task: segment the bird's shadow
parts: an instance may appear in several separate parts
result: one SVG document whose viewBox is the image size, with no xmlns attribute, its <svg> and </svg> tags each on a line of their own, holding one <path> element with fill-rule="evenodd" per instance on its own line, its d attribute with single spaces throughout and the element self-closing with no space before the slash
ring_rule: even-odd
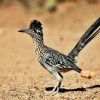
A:
<svg viewBox="0 0 100 100">
<path fill-rule="evenodd" d="M 61 93 L 69 92 L 74 91 L 86 91 L 87 89 L 100 88 L 100 85 L 94 85 L 89 87 L 83 88 L 83 87 L 71 89 L 60 88 L 59 91 Z M 52 91 L 53 87 L 46 87 L 45 89 L 48 91 Z"/>
</svg>

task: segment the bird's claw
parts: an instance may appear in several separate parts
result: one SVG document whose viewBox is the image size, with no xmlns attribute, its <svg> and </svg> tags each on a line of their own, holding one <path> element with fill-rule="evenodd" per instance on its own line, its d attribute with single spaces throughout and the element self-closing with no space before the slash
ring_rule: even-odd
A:
<svg viewBox="0 0 100 100">
<path fill-rule="evenodd" d="M 54 87 L 52 91 L 50 92 L 53 93 L 58 93 L 59 91 L 59 87 Z"/>
</svg>

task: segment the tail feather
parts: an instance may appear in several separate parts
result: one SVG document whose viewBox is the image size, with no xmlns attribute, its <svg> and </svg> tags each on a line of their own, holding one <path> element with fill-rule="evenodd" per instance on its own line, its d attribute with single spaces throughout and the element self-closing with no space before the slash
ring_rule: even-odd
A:
<svg viewBox="0 0 100 100">
<path fill-rule="evenodd" d="M 80 39 L 81 40 L 85 38 L 90 36 L 100 25 L 100 16 L 87 30 Z"/>
<path fill-rule="evenodd" d="M 82 69 L 77 66 L 73 63 L 71 63 L 71 66 L 73 70 L 79 73 L 81 73 Z"/>
<path fill-rule="evenodd" d="M 70 56 L 75 62 L 75 57 L 78 56 L 79 52 L 93 39 L 100 31 L 100 18 L 98 18 L 89 28 L 83 35 L 80 39 L 79 41 L 72 50 L 69 54 L 69 58 Z"/>
<path fill-rule="evenodd" d="M 100 29 L 99 29 L 95 32 L 96 33 L 92 35 L 86 42 L 87 45 L 100 31 Z"/>
</svg>

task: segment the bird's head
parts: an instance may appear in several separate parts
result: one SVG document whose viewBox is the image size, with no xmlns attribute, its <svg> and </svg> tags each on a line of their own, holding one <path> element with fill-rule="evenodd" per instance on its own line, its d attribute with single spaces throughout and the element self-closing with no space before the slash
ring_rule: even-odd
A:
<svg viewBox="0 0 100 100">
<path fill-rule="evenodd" d="M 42 31 L 42 27 L 40 26 L 42 26 L 41 22 L 37 20 L 33 20 L 30 24 L 28 29 L 22 29 L 17 32 L 21 32 L 29 34 L 32 38 L 35 37 L 35 38 L 38 37 L 42 37 L 43 35 Z"/>
</svg>

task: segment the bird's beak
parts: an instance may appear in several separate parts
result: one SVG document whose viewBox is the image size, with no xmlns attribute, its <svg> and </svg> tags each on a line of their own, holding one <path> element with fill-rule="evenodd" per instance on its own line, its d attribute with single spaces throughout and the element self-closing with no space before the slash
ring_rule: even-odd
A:
<svg viewBox="0 0 100 100">
<path fill-rule="evenodd" d="M 28 33 L 29 31 L 29 29 L 22 29 L 17 32 L 19 32 Z"/>
</svg>

